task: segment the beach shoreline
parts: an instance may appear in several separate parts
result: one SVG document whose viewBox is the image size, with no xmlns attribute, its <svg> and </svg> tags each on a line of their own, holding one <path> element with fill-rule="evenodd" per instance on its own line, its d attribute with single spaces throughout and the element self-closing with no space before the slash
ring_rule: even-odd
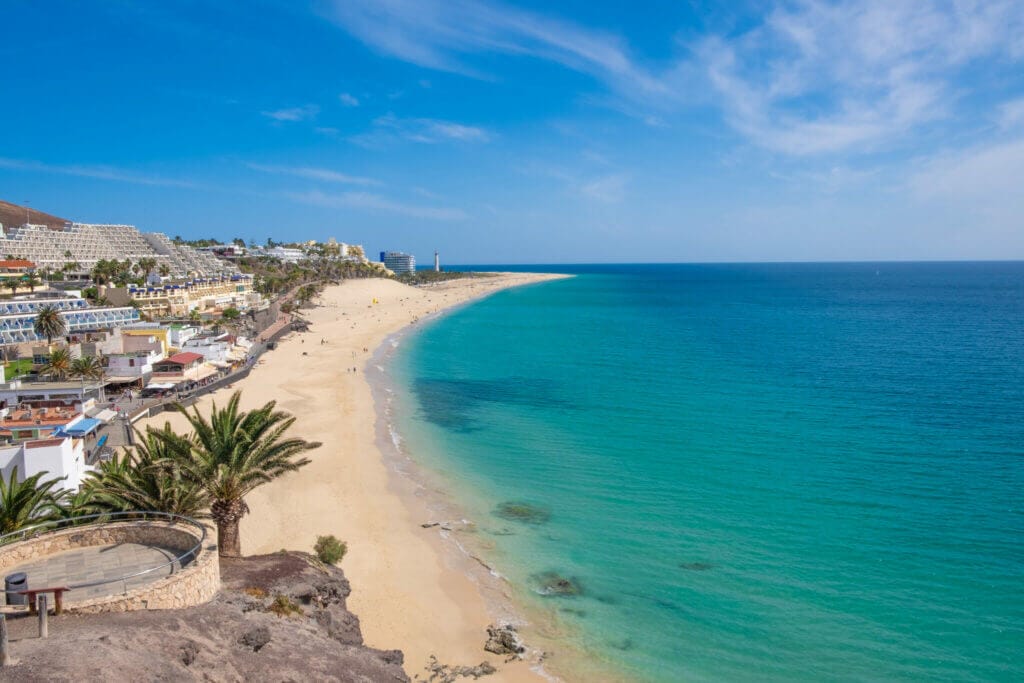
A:
<svg viewBox="0 0 1024 683">
<path fill-rule="evenodd" d="M 533 681 L 552 678 L 537 665 L 541 653 L 535 649 L 527 660 L 509 663 L 483 650 L 487 625 L 516 616 L 510 611 L 496 614 L 496 605 L 512 601 L 497 582 L 482 581 L 471 565 L 471 554 L 458 552 L 452 534 L 440 528 L 423 528 L 431 513 L 421 476 L 402 476 L 386 453 L 390 437 L 385 406 L 372 379 L 391 339 L 408 334 L 416 325 L 504 289 L 566 277 L 552 274 L 505 273 L 454 280 L 416 289 L 390 280 L 352 280 L 325 289 L 316 307 L 304 312 L 311 330 L 287 335 L 273 352 L 263 356 L 250 376 L 199 401 L 200 412 L 208 409 L 211 402 L 224 403 L 229 391 L 243 390 L 242 408 L 250 409 L 271 400 L 296 417 L 293 434 L 322 443 L 309 466 L 258 489 L 247 498 L 251 511 L 241 522 L 242 548 L 245 555 L 288 549 L 309 550 L 318 535 L 333 534 L 348 543 L 349 551 L 342 564 L 353 586 L 349 607 L 359 617 L 367 646 L 403 650 L 409 677 L 423 673 L 433 655 L 443 664 L 472 667 L 487 659 L 499 669 L 490 681 Z M 160 414 L 137 425 L 170 423 L 177 429 L 184 428 L 180 414 Z"/>
</svg>

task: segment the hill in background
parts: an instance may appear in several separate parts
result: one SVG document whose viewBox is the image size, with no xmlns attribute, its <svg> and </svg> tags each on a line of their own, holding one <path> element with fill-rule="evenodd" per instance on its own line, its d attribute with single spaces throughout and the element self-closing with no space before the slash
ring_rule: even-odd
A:
<svg viewBox="0 0 1024 683">
<path fill-rule="evenodd" d="M 0 223 L 5 227 L 17 226 L 25 223 L 26 215 L 25 207 L 0 200 Z M 33 209 L 29 209 L 29 223 L 45 225 L 53 229 L 61 229 L 69 220 Z"/>
</svg>

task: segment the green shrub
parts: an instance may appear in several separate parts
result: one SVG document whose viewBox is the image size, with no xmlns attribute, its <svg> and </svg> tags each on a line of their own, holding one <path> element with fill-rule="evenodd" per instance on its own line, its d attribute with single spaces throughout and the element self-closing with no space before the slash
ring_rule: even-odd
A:
<svg viewBox="0 0 1024 683">
<path fill-rule="evenodd" d="M 332 534 L 327 536 L 318 536 L 314 549 L 317 556 L 320 561 L 332 565 L 338 563 L 344 556 L 347 550 L 347 546 L 345 542 L 340 541 Z"/>
<path fill-rule="evenodd" d="M 302 615 L 303 611 L 301 607 L 287 596 L 282 594 L 277 594 L 270 605 L 266 609 L 280 617 L 289 617 L 295 615 Z"/>
</svg>

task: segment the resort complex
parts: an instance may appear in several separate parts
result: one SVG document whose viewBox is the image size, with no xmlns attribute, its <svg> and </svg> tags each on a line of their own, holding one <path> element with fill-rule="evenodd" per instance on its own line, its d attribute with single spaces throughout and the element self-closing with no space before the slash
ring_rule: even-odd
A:
<svg viewBox="0 0 1024 683">
<path fill-rule="evenodd" d="M 170 277 L 207 276 L 238 273 L 237 267 L 212 255 L 198 251 L 186 245 L 175 244 L 162 233 L 142 233 L 135 226 L 70 223 L 58 229 L 47 225 L 28 224 L 12 227 L 0 226 L 0 256 L 33 262 L 37 270 L 48 269 L 52 271 L 64 269 L 68 276 L 86 280 L 97 262 L 128 259 L 135 262 L 145 259 L 153 259 L 152 271 Z"/>
</svg>

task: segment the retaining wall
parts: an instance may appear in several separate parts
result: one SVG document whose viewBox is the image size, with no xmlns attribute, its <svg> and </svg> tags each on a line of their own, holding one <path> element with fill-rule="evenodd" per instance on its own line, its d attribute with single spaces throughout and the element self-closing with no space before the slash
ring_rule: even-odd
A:
<svg viewBox="0 0 1024 683">
<path fill-rule="evenodd" d="M 155 545 L 184 553 L 194 547 L 200 538 L 198 528 L 156 520 L 119 522 L 61 529 L 4 546 L 0 550 L 0 576 L 6 570 L 62 552 L 78 548 L 125 543 Z M 86 613 L 119 612 L 146 609 L 172 609 L 192 606 L 208 602 L 220 589 L 219 561 L 216 546 L 208 531 L 207 540 L 190 563 L 179 571 L 129 591 L 85 600 L 75 600 L 75 590 L 65 594 L 64 609 L 69 612 Z M 112 592 L 117 591 L 118 583 L 110 583 Z"/>
</svg>

